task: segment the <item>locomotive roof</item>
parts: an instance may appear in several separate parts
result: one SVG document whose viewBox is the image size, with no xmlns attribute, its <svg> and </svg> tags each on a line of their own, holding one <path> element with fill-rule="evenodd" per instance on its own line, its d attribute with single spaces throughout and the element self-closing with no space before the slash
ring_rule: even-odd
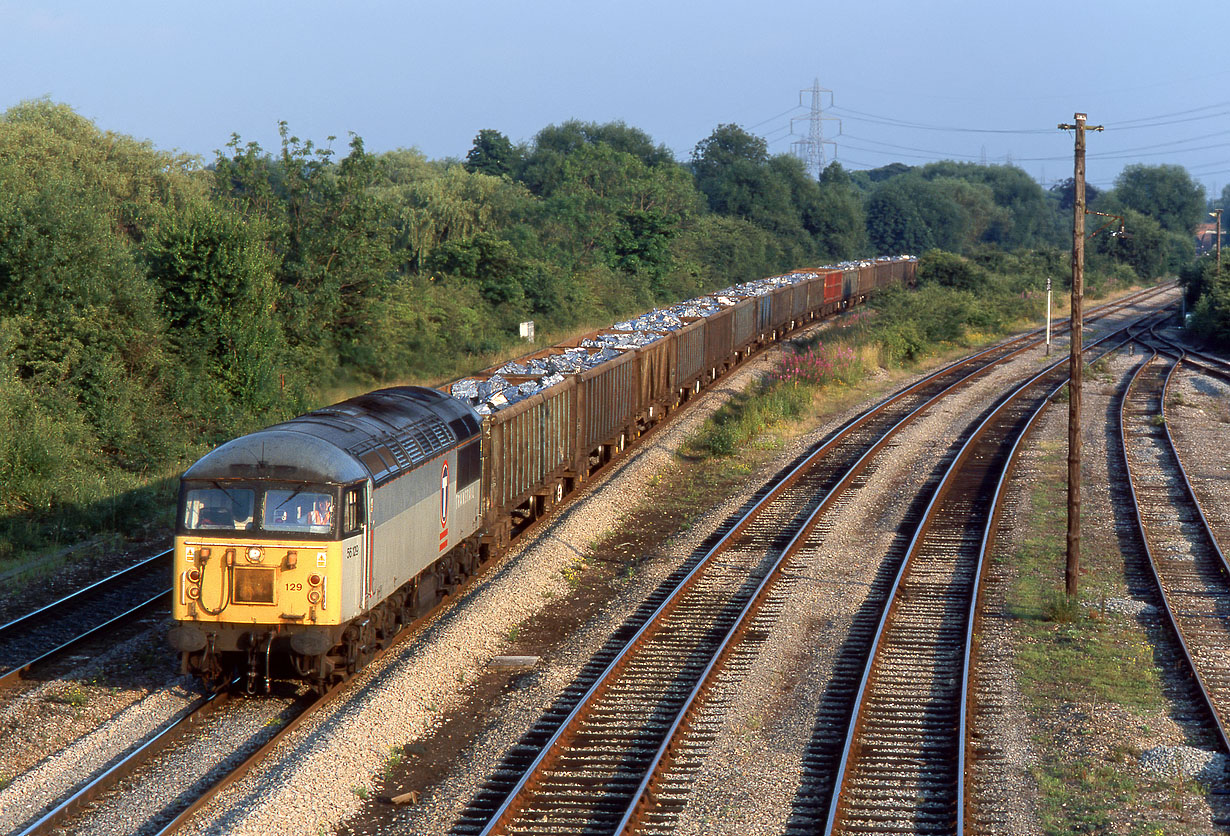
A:
<svg viewBox="0 0 1230 836">
<path fill-rule="evenodd" d="M 258 478 L 303 481 L 347 482 L 368 477 L 381 484 L 479 433 L 481 421 L 471 407 L 434 389 L 407 386 L 378 390 L 306 414 L 228 442 L 205 456 L 183 475 L 187 479 Z"/>
</svg>

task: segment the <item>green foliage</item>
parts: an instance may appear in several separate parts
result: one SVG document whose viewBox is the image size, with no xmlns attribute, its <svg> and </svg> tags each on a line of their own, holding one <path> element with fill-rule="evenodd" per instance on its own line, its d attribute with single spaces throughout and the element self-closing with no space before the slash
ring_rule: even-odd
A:
<svg viewBox="0 0 1230 836">
<path fill-rule="evenodd" d="M 875 341 L 880 344 L 883 361 L 888 363 L 905 364 L 915 361 L 942 344 L 967 345 L 973 336 L 999 333 L 1023 319 L 1036 322 L 1044 313 L 1045 293 L 1035 288 L 1023 289 L 1019 278 L 988 273 L 975 267 L 983 276 L 974 290 L 946 286 L 934 280 L 921 284 L 915 293 L 891 287 L 878 295 L 871 304 L 875 314 Z M 928 252 L 928 261 L 935 265 L 952 264 L 952 254 Z"/>
<path fill-rule="evenodd" d="M 708 213 L 683 229 L 672 243 L 676 268 L 672 273 L 678 280 L 680 271 L 686 271 L 691 280 L 687 286 L 697 289 L 704 287 L 717 287 L 770 275 L 780 270 L 787 257 L 781 241 L 767 231 L 746 220 Z M 694 294 L 694 290 L 676 294 L 682 298 Z"/>
<path fill-rule="evenodd" d="M 732 456 L 771 428 L 780 424 L 800 419 L 811 403 L 814 387 L 776 383 L 747 394 L 737 396 L 714 415 L 694 437 L 689 440 L 688 451 L 696 455 L 719 456 Z"/>
<path fill-rule="evenodd" d="M 1186 287 L 1186 293 L 1191 309 L 1190 329 L 1195 336 L 1217 346 L 1230 348 L 1230 271 L 1224 265 L 1221 275 L 1217 275 L 1216 262 L 1213 256 L 1207 255 L 1199 261 L 1195 261 L 1181 273 L 1181 281 Z"/>
<path fill-rule="evenodd" d="M 1155 219 L 1131 209 L 1124 209 L 1123 213 L 1125 229 L 1129 234 L 1122 236 L 1111 236 L 1111 227 L 1096 235 L 1090 245 L 1090 249 L 1115 261 L 1129 266 L 1140 279 L 1151 279 L 1163 276 L 1167 267 L 1166 235 L 1161 226 Z"/>
<path fill-rule="evenodd" d="M 168 347 L 178 355 L 176 398 L 181 418 L 197 424 L 199 433 L 222 440 L 254 415 L 276 415 L 285 396 L 278 373 L 289 366 L 288 349 L 276 312 L 275 262 L 263 240 L 264 227 L 258 218 L 246 224 L 242 217 L 223 204 L 198 200 L 178 212 L 164 210 L 141 247 L 149 271 L 161 285 L 162 307 L 168 327 Z M 297 393 L 302 388 L 302 380 L 292 373 L 292 385 Z"/>
<path fill-rule="evenodd" d="M 908 362 L 941 341 L 960 342 L 1034 309 L 1037 280 L 1058 256 L 1004 252 L 1059 228 L 1047 201 L 1016 168 L 950 164 L 849 173 L 834 162 L 814 181 L 795 157 L 769 154 L 765 141 L 733 125 L 721 125 L 697 145 L 688 167 L 642 131 L 623 124 L 572 121 L 546 127 L 525 147 L 493 129 L 480 130 L 465 161 L 432 161 L 411 147 L 373 155 L 352 135 L 343 155 L 280 127 L 281 147 L 268 151 L 235 135 L 205 169 L 198 160 L 100 130 L 63 104 L 23 102 L 0 119 L 0 556 L 33 544 L 65 541 L 151 517 L 173 475 L 210 445 L 346 393 L 398 380 L 438 383 L 517 352 L 517 322 L 533 317 L 541 334 L 573 333 L 672 301 L 793 268 L 878 253 L 946 249 L 923 260 L 924 306 L 890 293 L 881 308 L 886 356 Z M 1097 254 L 1109 272 L 1153 256 L 1141 252 Z M 1187 259 L 1181 240 L 1159 238 L 1164 265 Z M 770 413 L 789 417 L 797 395 L 786 393 Z M 1197 314 L 1212 323 L 1221 307 L 1213 294 Z M 973 288 L 1005 301 L 974 302 Z"/>
<path fill-rule="evenodd" d="M 664 145 L 655 146 L 648 135 L 621 122 L 601 124 L 571 120 L 560 125 L 553 125 L 543 129 L 536 137 L 532 151 L 526 155 L 525 161 L 517 175 L 535 194 L 546 195 L 554 193 L 565 180 L 567 163 L 574 155 L 587 149 L 603 148 L 617 155 L 625 155 L 650 168 L 676 166 L 673 155 Z"/>
<path fill-rule="evenodd" d="M 472 173 L 480 173 L 492 176 L 510 176 L 523 162 L 520 154 L 505 135 L 495 130 L 482 129 L 476 137 L 466 159 L 465 168 Z"/>
<path fill-rule="evenodd" d="M 974 291 L 983 288 L 989 280 L 987 272 L 979 266 L 960 256 L 939 250 L 930 250 L 920 257 L 917 269 L 917 280 L 920 285 L 935 283 L 942 286 Z"/>
<path fill-rule="evenodd" d="M 890 180 L 883 183 L 870 197 L 866 207 L 868 240 L 873 251 L 889 253 L 916 253 L 932 249 L 936 246 L 935 239 L 918 209 L 907 192 L 897 181 Z"/>
<path fill-rule="evenodd" d="M 1058 202 L 1058 208 L 1063 212 L 1072 213 L 1075 205 L 1075 194 L 1076 180 L 1072 176 L 1050 187 L 1050 196 Z M 1102 190 L 1086 182 L 1085 187 L 1085 199 L 1087 205 L 1096 202 Z"/>
<path fill-rule="evenodd" d="M 1205 196 L 1203 187 L 1196 183 L 1182 166 L 1174 165 L 1152 165 L 1136 164 L 1127 166 L 1116 179 L 1114 195 L 1121 205 L 1151 218 L 1164 230 L 1190 236 L 1196 225 L 1204 219 Z"/>
<path fill-rule="evenodd" d="M 1023 170 L 1014 166 L 988 166 L 969 163 L 942 162 L 925 165 L 919 172 L 924 178 L 937 182 L 941 179 L 967 183 L 965 187 L 952 195 L 970 214 L 970 223 L 979 224 L 975 240 L 1011 249 L 1038 246 L 1050 242 L 1051 220 L 1046 198 L 1040 186 Z M 990 212 L 982 218 L 977 214 Z"/>
<path fill-rule="evenodd" d="M 389 278 L 393 262 L 390 224 L 373 188 L 381 172 L 377 161 L 365 152 L 361 138 L 351 137 L 350 152 L 339 164 L 332 163 L 333 151 L 291 135 L 285 122 L 280 124 L 282 144 L 280 155 L 270 162 L 254 142 L 241 147 L 237 135 L 228 145 L 230 156 L 219 153 L 215 166 L 222 195 L 232 198 L 245 214 L 269 225 L 268 243 L 276 259 L 280 314 L 288 341 L 310 365 L 317 376 L 332 377 L 360 347 L 366 326 L 362 301 Z"/>
<path fill-rule="evenodd" d="M 852 259 L 868 250 L 865 219 L 858 190 L 849 176 L 838 162 L 834 161 L 821 174 L 817 198 L 804 221 L 806 227 L 813 231 L 821 257 L 835 261 Z"/>
<path fill-rule="evenodd" d="M 1010 166 L 983 166 L 970 163 L 938 162 L 916 169 L 893 165 L 863 174 L 871 191 L 866 206 L 867 230 L 873 252 L 921 252 L 932 247 L 964 253 L 982 243 L 1009 249 L 1032 247 L 1055 242 L 1058 226 L 1042 189 L 1023 170 Z"/>
</svg>

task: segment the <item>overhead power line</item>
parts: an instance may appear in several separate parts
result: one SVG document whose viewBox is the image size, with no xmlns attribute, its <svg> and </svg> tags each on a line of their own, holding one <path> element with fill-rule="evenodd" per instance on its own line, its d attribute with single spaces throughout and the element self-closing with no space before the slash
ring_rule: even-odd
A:
<svg viewBox="0 0 1230 836">
<path fill-rule="evenodd" d="M 835 106 L 832 109 L 843 114 L 850 114 L 849 118 L 855 121 L 861 121 L 898 127 L 945 132 L 970 133 L 1012 134 L 1050 134 L 1051 130 L 1037 129 L 1008 129 L 972 128 L 954 125 L 932 125 L 870 114 L 844 107 Z"/>
<path fill-rule="evenodd" d="M 751 130 L 766 124 L 777 120 L 804 107 L 800 104 L 792 107 L 781 113 L 750 126 L 746 129 Z"/>
<path fill-rule="evenodd" d="M 1152 116 L 1125 120 L 1118 122 L 1107 123 L 1119 129 L 1145 122 L 1154 122 L 1160 120 L 1167 120 L 1179 116 L 1185 116 L 1203 111 L 1230 107 L 1230 101 L 1224 101 L 1190 109 Z"/>
</svg>

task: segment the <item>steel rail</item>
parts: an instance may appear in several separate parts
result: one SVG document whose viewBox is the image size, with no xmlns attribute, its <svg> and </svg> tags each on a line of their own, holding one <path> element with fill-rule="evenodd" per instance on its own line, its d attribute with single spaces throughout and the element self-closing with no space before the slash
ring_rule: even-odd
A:
<svg viewBox="0 0 1230 836">
<path fill-rule="evenodd" d="M 1068 383 L 1066 379 L 1055 387 L 1037 407 L 1013 443 L 1003 470 L 997 482 L 991 504 L 991 510 L 979 549 L 966 635 L 961 691 L 961 700 L 958 739 L 960 744 L 957 774 L 961 778 L 957 790 L 957 835 L 964 834 L 968 802 L 964 776 L 968 776 L 970 715 L 973 702 L 971 693 L 972 659 L 981 620 L 981 607 L 987 557 L 994 547 L 1000 518 L 1004 504 L 1003 499 L 1015 470 L 1024 442 L 1031 436 L 1040 418 Z M 1105 353 L 1116 351 L 1130 340 L 1125 339 Z"/>
<path fill-rule="evenodd" d="M 156 831 L 150 836 L 168 836 L 183 827 L 189 819 L 226 788 L 239 781 L 289 735 L 336 698 L 352 680 L 346 680 L 336 685 L 323 695 L 317 697 L 297 715 L 282 727 L 268 740 L 254 751 L 246 758 L 198 796 L 165 825 Z"/>
<path fill-rule="evenodd" d="M 1070 362 L 1066 358 L 1057 361 L 1015 388 L 982 420 L 962 446 L 934 492 L 907 548 L 905 556 L 894 578 L 888 597 L 889 602 L 881 614 L 854 701 L 854 711 L 847 728 L 847 733 L 834 783 L 824 830 L 826 834 L 834 834 L 837 820 L 843 808 L 842 790 L 862 726 L 863 709 L 882 645 L 895 610 L 903 580 L 913 567 L 911 559 L 918 553 L 942 503 L 975 447 L 1007 407 L 1014 404 L 1042 380 Z M 1124 332 L 1124 327 L 1086 345 L 1086 352 Z M 1066 382 L 1066 375 L 1042 402 L 1043 406 Z"/>
<path fill-rule="evenodd" d="M 650 799 L 653 782 L 661 765 L 676 746 L 694 707 L 711 685 L 710 673 L 721 663 L 743 634 L 752 617 L 764 601 L 766 593 L 780 577 L 778 570 L 788 559 L 796 554 L 821 518 L 844 493 L 850 484 L 894 436 L 955 389 L 993 366 L 989 365 L 954 383 L 914 409 L 886 431 L 866 450 L 801 523 L 766 572 L 732 626 L 728 630 L 668 729 L 664 739 L 650 761 L 646 772 L 633 795 L 633 801 L 616 825 L 615 834 L 623 834 L 643 812 Z M 1016 356 L 1018 351 L 998 359 L 994 365 Z"/>
<path fill-rule="evenodd" d="M 160 569 L 164 563 L 168 564 L 173 550 L 166 550 L 92 583 L 61 598 L 0 626 L 0 642 L 38 641 L 33 638 L 38 627 L 52 623 L 63 626 L 78 620 L 88 623 L 87 619 L 77 618 L 78 614 L 105 596 L 138 584 L 144 575 Z M 33 655 L 12 663 L 12 667 L 0 674 L 0 689 L 13 685 L 35 666 L 67 653 L 86 641 L 104 634 L 122 624 L 155 610 L 162 603 L 169 603 L 171 590 L 168 585 L 151 597 L 147 594 L 136 603 L 99 623 L 84 628 L 71 637 L 50 648 L 40 649 Z"/>
<path fill-rule="evenodd" d="M 1166 411 L 1166 403 L 1172 381 L 1179 364 L 1175 364 L 1167 375 L 1162 391 L 1161 402 L 1163 422 L 1162 426 L 1169 446 L 1174 455 L 1185 491 L 1198 514 L 1203 528 L 1223 570 L 1230 579 L 1230 565 L 1217 538 L 1216 533 L 1207 516 L 1191 482 L 1178 447 L 1174 441 Z"/>
<path fill-rule="evenodd" d="M 155 610 L 164 604 L 169 605 L 171 590 L 167 589 L 108 620 L 83 632 L 53 648 L 44 652 L 32 659 L 27 660 L 0 674 L 0 689 L 13 685 L 27 673 L 34 666 L 66 653 L 86 641 L 122 624 L 135 619 L 148 612 Z"/>
<path fill-rule="evenodd" d="M 723 550 L 797 478 L 849 432 L 866 422 L 876 413 L 937 377 L 1000 348 L 1002 344 L 940 370 L 899 392 L 843 425 L 787 474 L 716 543 L 696 564 L 626 643 L 576 703 L 489 818 L 481 833 L 489 834 L 506 825 L 521 796 L 536 784 L 536 777 L 555 761 L 557 749 L 561 749 L 571 737 L 571 731 L 588 706 L 601 696 L 610 680 L 621 670 L 633 649 L 662 618 L 672 610 L 686 591 L 692 587 L 709 561 Z M 658 767 L 671 750 L 693 706 L 706 689 L 712 671 L 735 641 L 773 582 L 777 568 L 794 552 L 815 523 L 889 439 L 952 389 L 976 375 L 1030 347 L 1026 344 L 947 387 L 916 408 L 887 431 L 864 453 L 805 520 L 767 572 L 723 639 L 674 717 L 618 824 L 615 833 L 623 832 L 647 801 Z M 1038 329 L 1006 344 L 1024 343 L 1042 332 Z"/>
<path fill-rule="evenodd" d="M 228 697 L 227 691 L 218 691 L 186 710 L 165 728 L 156 733 L 118 763 L 73 793 L 54 809 L 46 813 L 17 836 L 35 836 L 46 833 L 61 823 L 77 809 L 137 769 L 163 747 L 179 737 L 188 725 L 199 721 L 211 710 L 220 707 Z M 353 677 L 340 683 L 308 706 L 240 764 L 207 789 L 158 832 L 159 836 L 175 832 L 195 813 L 220 791 L 241 778 L 275 746 L 308 718 L 334 699 L 353 681 Z M 886 399 L 874 408 L 883 408 L 940 375 L 947 374 L 1003 347 L 1042 333 L 1038 330 L 959 360 L 925 377 Z M 104 579 L 43 608 L 14 620 L 4 627 L 13 626 L 75 598 L 94 587 L 109 582 Z M 1158 294 L 1167 288 L 1156 288 L 1103 306 L 1108 313 Z M 404 628 L 381 655 L 400 643 L 421 625 L 423 618 L 436 613 L 435 609 Z M 123 574 L 165 556 L 167 551 L 116 574 Z M 860 416 L 848 422 L 838 432 L 856 427 L 863 422 Z M 163 592 L 141 606 L 148 606 L 167 593 Z M 537 528 L 540 520 L 536 520 L 526 531 Z M 118 617 L 93 632 L 118 621 Z M 470 581 L 485 573 L 482 568 Z M 1018 354 L 1024 347 L 1007 356 Z M 970 378 L 985 369 L 978 369 Z M 68 644 L 76 644 L 79 638 Z"/>
<path fill-rule="evenodd" d="M 111 585 L 132 575 L 160 560 L 164 560 L 173 555 L 173 549 L 168 549 L 115 573 L 79 589 L 55 601 L 16 618 L 0 626 L 0 639 L 8 639 L 7 634 L 26 623 L 74 603 L 92 591 Z"/>
<path fill-rule="evenodd" d="M 841 426 L 774 484 L 772 488 L 729 529 L 695 564 L 628 640 L 583 694 L 542 747 L 480 832 L 480 836 L 496 832 L 507 823 L 523 793 L 527 792 L 540 772 L 547 768 L 559 749 L 566 745 L 575 724 L 589 706 L 605 691 L 608 684 L 624 665 L 637 645 L 678 603 L 686 592 L 692 588 L 714 557 L 721 553 L 770 505 L 836 444 L 875 415 L 935 379 L 999 349 L 998 345 L 946 367 L 900 390 Z M 969 378 L 963 378 L 945 388 L 945 392 Z M 1013 356 L 1027 348 L 1020 348 L 1007 356 Z M 880 439 L 879 447 L 886 441 L 886 437 Z M 706 674 L 712 667 L 711 663 L 706 669 Z M 845 482 L 854 475 L 849 473 Z M 671 729 L 679 728 L 676 722 Z"/>
<path fill-rule="evenodd" d="M 623 815 L 614 830 L 614 834 L 624 834 L 639 819 L 650 800 L 653 784 L 660 766 L 677 744 L 694 706 L 709 688 L 711 671 L 720 664 L 764 599 L 765 593 L 778 578 L 777 570 L 796 551 L 803 540 L 814 528 L 820 518 L 844 492 L 848 485 L 893 436 L 957 385 L 953 385 L 921 405 L 891 428 L 862 455 L 837 485 L 833 487 L 804 521 L 773 563 L 721 643 L 668 730 L 634 795 L 634 802 Z M 1067 382 L 1056 387 L 1031 418 L 1010 453 L 1009 466 L 1015 460 L 1019 445 L 1033 428 L 1044 407 Z M 988 550 L 995 522 L 999 515 L 998 499 L 1008 475 L 1007 469 L 997 488 L 992 520 L 983 541 L 983 554 Z M 981 572 L 981 556 L 975 583 L 976 590 Z M 1016 353 L 1000 359 L 1006 360 Z"/>
<path fill-rule="evenodd" d="M 1230 382 L 1230 362 L 1217 357 L 1188 349 L 1172 340 L 1157 333 L 1155 325 L 1150 331 L 1150 336 L 1164 347 L 1158 351 L 1177 358 L 1182 363 L 1209 376 Z"/>
<path fill-rule="evenodd" d="M 230 698 L 230 692 L 224 688 L 203 697 L 179 712 L 171 722 L 145 739 L 139 746 L 57 803 L 38 818 L 11 836 L 45 836 L 63 823 L 69 816 L 132 773 L 136 766 L 147 761 L 209 714 L 223 706 Z M 229 685 L 234 686 L 239 682 L 238 678 Z"/>
<path fill-rule="evenodd" d="M 1214 722 L 1216 733 L 1223 751 L 1230 755 L 1230 736 L 1215 703 L 1205 678 L 1195 663 L 1192 650 L 1181 628 L 1180 621 L 1168 594 L 1151 547 L 1147 531 L 1141 512 L 1141 506 L 1127 450 L 1126 415 L 1126 405 L 1130 395 L 1131 388 L 1144 370 L 1157 356 L 1158 352 L 1154 350 L 1153 356 L 1136 369 L 1119 407 L 1119 434 L 1132 511 L 1142 543 L 1150 572 L 1161 598 L 1167 622 L 1176 638 L 1206 707 Z M 1228 572 L 1225 558 L 1208 528 L 1204 530 L 1211 541 L 1219 558 L 1222 573 Z M 1167 385 L 1170 377 L 1179 364 L 1177 361 L 1167 374 Z M 1206 522 L 1201 509 L 1200 516 L 1202 522 Z M 1170 435 L 1167 428 L 1166 437 L 1170 443 Z M 1179 462 L 1180 472 L 1183 465 Z"/>
</svg>

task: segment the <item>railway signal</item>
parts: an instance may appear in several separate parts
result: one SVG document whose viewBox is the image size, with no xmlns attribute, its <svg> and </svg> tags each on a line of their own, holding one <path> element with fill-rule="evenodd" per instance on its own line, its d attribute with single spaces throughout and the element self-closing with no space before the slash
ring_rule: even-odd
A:
<svg viewBox="0 0 1230 836">
<path fill-rule="evenodd" d="M 1220 279 L 1221 271 L 1221 218 L 1223 209 L 1219 208 L 1209 213 L 1209 217 L 1214 217 L 1216 221 L 1216 233 L 1215 237 L 1216 251 L 1216 274 Z"/>
</svg>

